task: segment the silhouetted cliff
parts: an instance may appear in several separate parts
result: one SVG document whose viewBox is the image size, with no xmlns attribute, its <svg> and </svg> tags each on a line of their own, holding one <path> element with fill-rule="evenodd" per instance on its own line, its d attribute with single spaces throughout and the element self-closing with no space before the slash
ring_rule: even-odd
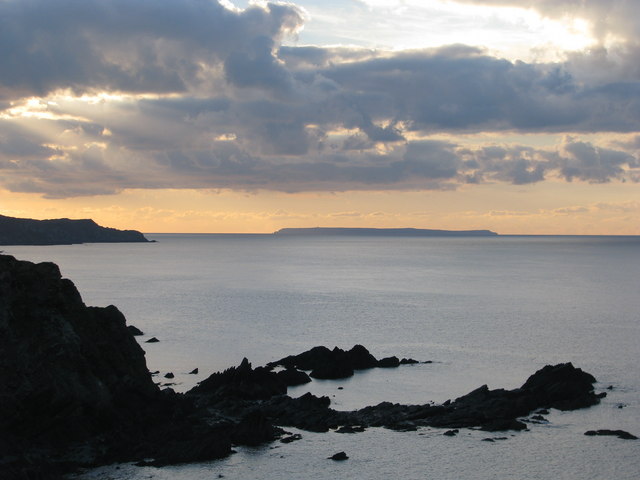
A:
<svg viewBox="0 0 640 480">
<path fill-rule="evenodd" d="M 121 230 L 100 226 L 90 219 L 73 220 L 64 218 L 60 219 L 40 220 L 17 218 L 0 215 L 0 245 L 61 245 L 85 243 L 144 242 L 148 241 L 141 232 L 133 230 Z"/>
</svg>

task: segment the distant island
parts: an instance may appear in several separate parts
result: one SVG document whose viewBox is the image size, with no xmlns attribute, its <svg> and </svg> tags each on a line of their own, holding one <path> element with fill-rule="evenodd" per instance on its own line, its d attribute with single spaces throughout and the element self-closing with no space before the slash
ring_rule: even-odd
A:
<svg viewBox="0 0 640 480">
<path fill-rule="evenodd" d="M 87 243 L 149 242 L 141 232 L 133 230 L 120 230 L 101 226 L 90 219 L 83 219 L 75 220 L 64 218 L 59 219 L 41 220 L 11 217 L 0 215 L 0 245 L 65 245 Z"/>
<path fill-rule="evenodd" d="M 304 235 L 345 236 L 383 236 L 387 237 L 391 236 L 412 237 L 464 237 L 487 236 L 497 236 L 498 234 L 489 230 L 462 230 L 458 231 L 452 230 L 421 229 L 411 228 L 364 228 L 316 227 L 314 228 L 283 228 L 273 233 L 277 235 L 300 236 Z"/>
</svg>

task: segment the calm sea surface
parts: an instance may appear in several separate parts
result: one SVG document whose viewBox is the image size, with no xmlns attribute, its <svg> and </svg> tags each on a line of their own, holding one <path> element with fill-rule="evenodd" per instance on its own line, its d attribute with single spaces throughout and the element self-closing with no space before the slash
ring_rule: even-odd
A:
<svg viewBox="0 0 640 480">
<path fill-rule="evenodd" d="M 575 412 L 550 412 L 548 425 L 532 425 L 530 431 L 507 435 L 509 440 L 492 443 L 480 441 L 493 435 L 467 429 L 451 439 L 436 428 L 404 433 L 375 429 L 356 435 L 303 433 L 302 441 L 243 450 L 227 459 L 206 464 L 154 469 L 126 465 L 93 470 L 82 479 L 210 479 L 222 475 L 229 479 L 338 479 L 637 479 L 640 475 L 640 441 L 626 441 L 611 437 L 584 437 L 585 430 L 604 428 L 626 430 L 640 437 L 640 237 L 518 237 L 456 238 L 283 237 L 268 235 L 150 235 L 154 244 L 98 244 L 44 247 L 3 247 L 4 251 L 21 259 L 57 262 L 64 276 L 73 280 L 88 305 L 115 305 L 146 334 L 140 341 L 155 335 L 161 343 L 143 344 L 150 370 L 175 373 L 175 390 L 184 391 L 213 372 L 239 364 L 245 356 L 256 366 L 319 345 L 348 348 L 360 342 L 377 357 L 396 355 L 435 363 L 359 373 L 345 381 L 314 381 L 310 386 L 291 390 L 293 396 L 309 391 L 330 396 L 335 409 L 352 409 L 386 400 L 403 403 L 443 402 L 481 386 L 513 388 L 522 384 L 530 374 L 547 364 L 571 361 L 599 379 L 598 389 L 613 388 L 600 406 Z M 342 449 L 351 457 L 347 462 L 332 462 L 325 458 Z M 200 376 L 186 374 L 198 366 Z"/>
</svg>

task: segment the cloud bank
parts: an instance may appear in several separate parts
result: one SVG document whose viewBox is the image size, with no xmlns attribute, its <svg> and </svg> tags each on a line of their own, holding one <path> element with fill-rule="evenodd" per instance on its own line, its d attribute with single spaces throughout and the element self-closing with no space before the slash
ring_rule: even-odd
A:
<svg viewBox="0 0 640 480">
<path fill-rule="evenodd" d="M 546 15 L 580 15 L 593 20 L 593 28 L 620 36 L 616 59 L 600 45 L 592 51 L 569 54 L 563 63 L 525 63 L 492 57 L 481 48 L 461 44 L 411 51 L 380 51 L 346 47 L 283 46 L 283 41 L 304 27 L 305 13 L 293 4 L 265 3 L 238 11 L 211 0 L 83 0 L 3 0 L 0 9 L 0 185 L 13 191 L 41 193 L 51 198 L 114 193 L 127 188 L 220 188 L 287 191 L 409 190 L 450 189 L 478 183 L 503 182 L 521 185 L 549 180 L 575 182 L 639 181 L 640 76 L 633 36 L 639 23 L 627 15 L 629 2 L 609 2 L 611 12 L 601 21 L 602 2 L 490 2 L 537 9 Z M 534 140 L 539 136 L 557 136 L 556 143 L 541 145 Z M 499 140 L 518 133 L 522 141 Z"/>
</svg>

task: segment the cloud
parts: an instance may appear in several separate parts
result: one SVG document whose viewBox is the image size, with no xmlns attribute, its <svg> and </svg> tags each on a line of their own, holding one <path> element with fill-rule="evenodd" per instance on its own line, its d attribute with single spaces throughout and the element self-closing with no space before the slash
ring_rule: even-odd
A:
<svg viewBox="0 0 640 480">
<path fill-rule="evenodd" d="M 635 40 L 640 32 L 640 22 L 637 15 L 637 4 L 629 0 L 454 0 L 459 3 L 470 3 L 480 5 L 493 5 L 525 8 L 534 10 L 545 16 L 556 19 L 575 18 L 581 18 L 590 22 L 591 29 L 596 36 L 602 40 L 606 39 L 607 35 L 614 35 L 627 39 Z"/>
<path fill-rule="evenodd" d="M 569 137 L 565 142 L 562 155 L 559 160 L 562 174 L 569 182 L 575 179 L 597 183 L 605 183 L 615 178 L 619 178 L 623 175 L 625 166 L 634 168 L 639 166 L 637 158 L 623 151 L 616 150 L 599 147 L 587 142 L 579 141 Z"/>
<path fill-rule="evenodd" d="M 475 150 L 461 149 L 460 154 L 464 157 L 467 170 L 467 182 L 472 183 L 479 183 L 486 180 L 493 181 L 502 181 L 518 185 L 540 182 L 545 179 L 545 171 L 553 169 L 553 165 L 549 158 L 553 156 L 547 150 L 537 150 L 531 147 L 517 145 L 513 146 L 492 145 L 479 148 Z"/>
<path fill-rule="evenodd" d="M 113 193 L 129 188 L 221 188 L 294 192 L 310 191 L 451 189 L 463 184 L 501 182 L 521 185 L 542 182 L 549 178 L 599 183 L 615 180 L 638 180 L 637 144 L 604 145 L 581 140 L 583 132 L 640 132 L 640 81 L 631 70 L 606 69 L 608 74 L 598 74 L 597 53 L 574 55 L 564 63 L 526 63 L 494 58 L 481 48 L 462 45 L 408 51 L 282 46 L 283 37 L 303 27 L 304 14 L 294 5 L 270 3 L 234 11 L 212 0 L 136 1 L 108 0 L 5 0 L 0 2 L 0 109 L 0 184 L 9 189 L 58 197 Z M 480 135 L 486 133 L 568 133 L 564 144 L 554 147 L 483 141 L 471 146 L 455 140 L 435 140 L 435 136 Z M 40 96 L 35 106 L 27 97 Z M 629 60 L 636 50 L 628 49 Z"/>
<path fill-rule="evenodd" d="M 151 0 L 56 0 L 5 0 L 0 3 L 0 60 L 3 70 L 0 80 L 0 99 L 37 95 L 43 96 L 57 89 L 70 89 L 78 93 L 103 90 L 133 92 L 184 92 L 198 87 L 217 75 L 220 62 L 227 62 L 229 70 L 227 78 L 232 81 L 240 79 L 234 74 L 244 58 L 245 67 L 269 64 L 268 44 L 281 40 L 282 36 L 299 28 L 304 20 L 301 11 L 292 5 L 270 3 L 262 7 L 254 6 L 242 11 L 231 11 L 213 0 L 175 0 L 170 2 Z"/>
</svg>

